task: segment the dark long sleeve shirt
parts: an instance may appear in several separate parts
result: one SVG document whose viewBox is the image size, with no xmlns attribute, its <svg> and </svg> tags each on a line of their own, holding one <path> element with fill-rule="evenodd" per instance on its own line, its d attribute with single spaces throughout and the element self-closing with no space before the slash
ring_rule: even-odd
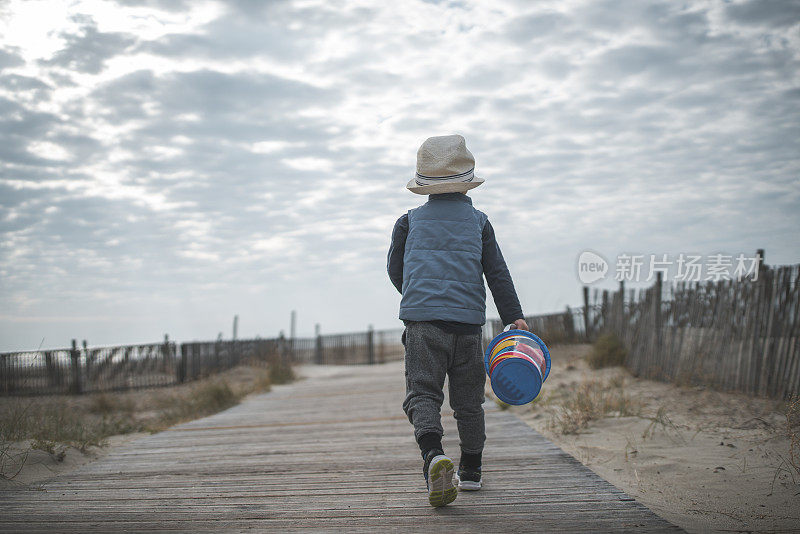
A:
<svg viewBox="0 0 800 534">
<path fill-rule="evenodd" d="M 503 324 L 508 324 L 523 317 L 521 306 L 508 269 L 496 240 L 492 224 L 487 220 L 482 231 L 482 266 L 486 280 Z M 397 220 L 392 233 L 392 238 L 387 261 L 387 269 L 391 282 L 402 295 L 403 273 L 403 262 L 406 240 L 409 229 L 408 215 L 404 214 Z M 480 331 L 480 325 L 475 325 L 445 321 L 434 321 L 448 331 L 459 333 L 476 333 Z"/>
</svg>

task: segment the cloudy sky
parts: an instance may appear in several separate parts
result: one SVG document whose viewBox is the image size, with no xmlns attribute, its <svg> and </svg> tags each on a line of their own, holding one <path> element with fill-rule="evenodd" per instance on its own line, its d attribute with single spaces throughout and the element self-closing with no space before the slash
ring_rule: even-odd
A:
<svg viewBox="0 0 800 534">
<path fill-rule="evenodd" d="M 800 262 L 800 5 L 797 1 L 454 1 L 399 0 L 392 2 L 318 0 L 217 2 L 152 0 L 18 2 L 0 0 L 0 350 L 66 346 L 73 337 L 98 344 L 158 341 L 166 332 L 179 341 L 230 335 L 233 314 L 240 314 L 240 337 L 271 336 L 288 329 L 290 310 L 298 310 L 298 334 L 312 334 L 315 322 L 327 333 L 397 327 L 398 296 L 384 273 L 390 231 L 398 215 L 426 200 L 403 189 L 413 172 L 417 147 L 428 136 L 460 132 L 477 159 L 476 173 L 487 181 L 470 196 L 492 221 L 526 313 L 555 311 L 581 301 L 575 258 L 587 248 L 613 259 L 618 253 L 749 253 L 764 247 L 769 264 Z"/>
</svg>

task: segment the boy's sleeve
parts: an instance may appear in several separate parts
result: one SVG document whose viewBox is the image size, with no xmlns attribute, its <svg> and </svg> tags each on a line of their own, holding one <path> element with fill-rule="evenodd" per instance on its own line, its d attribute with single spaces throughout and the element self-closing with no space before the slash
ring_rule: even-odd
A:
<svg viewBox="0 0 800 534">
<path fill-rule="evenodd" d="M 409 227 L 408 219 L 408 215 L 404 213 L 396 222 L 392 234 L 391 243 L 387 259 L 387 270 L 391 281 L 398 291 L 402 294 L 403 271 L 403 262 L 405 245 Z"/>
<path fill-rule="evenodd" d="M 522 310 L 508 269 L 496 240 L 492 224 L 487 220 L 482 233 L 482 263 L 485 277 L 493 297 L 502 322 L 506 325 L 512 323 L 518 319 L 523 318 Z"/>
</svg>

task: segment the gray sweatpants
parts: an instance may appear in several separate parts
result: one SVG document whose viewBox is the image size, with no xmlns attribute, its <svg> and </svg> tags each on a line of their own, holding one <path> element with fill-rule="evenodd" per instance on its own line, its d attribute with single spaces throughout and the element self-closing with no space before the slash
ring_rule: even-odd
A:
<svg viewBox="0 0 800 534">
<path fill-rule="evenodd" d="M 482 453 L 485 437 L 484 412 L 482 406 L 484 401 L 485 373 L 481 340 L 481 335 L 459 335 L 446 332 L 428 322 L 409 322 L 404 332 L 406 388 L 406 396 L 402 408 L 413 425 L 416 439 L 427 433 L 443 434 L 440 411 L 444 398 L 443 388 L 446 374 L 449 378 L 449 399 L 457 424 L 462 452 L 473 454 Z"/>
</svg>

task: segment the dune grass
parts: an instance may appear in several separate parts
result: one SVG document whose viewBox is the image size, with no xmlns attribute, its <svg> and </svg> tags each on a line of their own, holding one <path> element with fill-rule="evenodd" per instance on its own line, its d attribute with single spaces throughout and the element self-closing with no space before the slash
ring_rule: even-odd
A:
<svg viewBox="0 0 800 534">
<path fill-rule="evenodd" d="M 4 441 L 14 442 L 29 439 L 33 441 L 34 447 L 43 450 L 52 450 L 58 443 L 85 451 L 88 447 L 101 445 L 104 438 L 111 435 L 128 433 L 143 430 L 142 426 L 129 417 L 116 413 L 108 413 L 97 416 L 86 417 L 84 412 L 72 406 L 50 400 L 30 399 L 17 399 L 7 404 L 0 414 L 0 435 Z"/>
<path fill-rule="evenodd" d="M 177 424 L 213 414 L 238 404 L 248 394 L 269 391 L 273 384 L 292 382 L 296 377 L 291 365 L 273 365 L 267 367 L 252 367 L 231 370 L 187 384 L 146 390 L 67 396 L 8 398 L 0 399 L 0 477 L 11 478 L 20 469 L 27 451 L 35 449 L 46 451 L 58 460 L 70 446 L 85 453 L 90 447 L 104 446 L 108 437 L 136 432 L 156 432 Z"/>
<path fill-rule="evenodd" d="M 289 364 L 280 360 L 279 360 L 270 364 L 268 378 L 270 383 L 275 385 L 290 383 L 296 380 L 296 375 L 293 367 Z"/>
<path fill-rule="evenodd" d="M 606 333 L 599 336 L 593 345 L 592 350 L 587 356 L 586 361 L 591 368 L 596 369 L 607 367 L 624 365 L 627 352 L 621 340 L 614 333 Z"/>
<path fill-rule="evenodd" d="M 606 417 L 635 416 L 641 413 L 642 405 L 625 391 L 623 377 L 615 377 L 609 380 L 591 380 L 580 384 L 566 395 L 560 403 L 559 410 L 551 417 L 551 427 L 562 434 L 574 434 L 587 427 L 590 421 Z"/>
<path fill-rule="evenodd" d="M 235 392 L 225 380 L 210 380 L 200 385 L 194 391 L 192 395 L 186 395 L 174 394 L 157 399 L 160 412 L 158 417 L 150 423 L 148 430 L 153 431 L 161 430 L 179 423 L 210 415 L 224 410 L 237 404 L 247 394 L 243 392 Z"/>
</svg>

